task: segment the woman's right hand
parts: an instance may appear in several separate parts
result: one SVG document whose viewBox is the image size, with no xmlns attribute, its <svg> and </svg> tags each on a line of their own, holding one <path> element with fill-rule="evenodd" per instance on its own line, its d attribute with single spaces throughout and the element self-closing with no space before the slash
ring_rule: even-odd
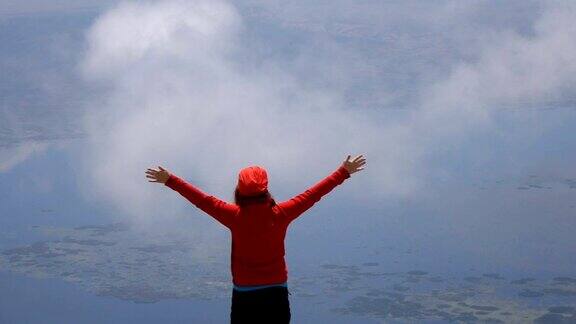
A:
<svg viewBox="0 0 576 324">
<path fill-rule="evenodd" d="M 366 163 L 366 159 L 362 157 L 364 155 L 360 155 L 356 157 L 351 161 L 350 160 L 351 155 L 348 155 L 346 159 L 342 164 L 343 167 L 351 174 L 364 169 L 365 168 L 360 166 L 362 166 Z"/>
</svg>

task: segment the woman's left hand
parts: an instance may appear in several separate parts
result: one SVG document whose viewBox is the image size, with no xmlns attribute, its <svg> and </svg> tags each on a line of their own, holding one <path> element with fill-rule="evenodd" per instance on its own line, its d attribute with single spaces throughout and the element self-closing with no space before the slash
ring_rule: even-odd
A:
<svg viewBox="0 0 576 324">
<path fill-rule="evenodd" d="M 148 182 L 155 182 L 162 183 L 164 184 L 168 179 L 170 175 L 170 173 L 166 170 L 160 166 L 158 166 L 159 170 L 156 170 L 148 168 L 146 172 L 146 177 L 149 179 L 154 179 L 152 180 L 148 180 Z"/>
</svg>

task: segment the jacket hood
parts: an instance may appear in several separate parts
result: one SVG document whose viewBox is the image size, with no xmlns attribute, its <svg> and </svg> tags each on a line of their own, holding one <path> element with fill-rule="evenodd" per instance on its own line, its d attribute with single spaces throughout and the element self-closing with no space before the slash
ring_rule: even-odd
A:
<svg viewBox="0 0 576 324">
<path fill-rule="evenodd" d="M 237 188 L 240 194 L 248 196 L 256 195 L 267 191 L 268 187 L 268 180 L 267 171 L 261 166 L 254 165 L 245 168 L 241 170 L 238 177 L 238 181 Z"/>
</svg>

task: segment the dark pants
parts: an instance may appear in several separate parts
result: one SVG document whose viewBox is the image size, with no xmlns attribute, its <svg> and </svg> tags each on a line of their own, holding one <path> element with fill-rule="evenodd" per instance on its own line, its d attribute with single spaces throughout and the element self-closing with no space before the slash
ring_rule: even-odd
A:
<svg viewBox="0 0 576 324">
<path fill-rule="evenodd" d="M 231 324 L 258 323 L 289 323 L 291 317 L 288 294 L 288 287 L 270 287 L 247 291 L 240 291 L 233 289 L 232 298 L 231 315 Z"/>
</svg>

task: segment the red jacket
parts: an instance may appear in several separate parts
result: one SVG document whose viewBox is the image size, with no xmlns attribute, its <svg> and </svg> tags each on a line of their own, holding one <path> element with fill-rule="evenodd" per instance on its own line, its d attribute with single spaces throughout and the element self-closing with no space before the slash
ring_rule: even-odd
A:
<svg viewBox="0 0 576 324">
<path fill-rule="evenodd" d="M 177 176 L 171 174 L 165 185 L 178 192 L 199 208 L 214 218 L 229 229 L 232 233 L 231 262 L 231 271 L 234 284 L 240 286 L 248 286 L 272 284 L 286 282 L 288 277 L 288 270 L 285 260 L 285 252 L 284 241 L 288 225 L 295 219 L 321 199 L 325 195 L 350 176 L 349 172 L 341 165 L 337 170 L 302 193 L 288 200 L 273 206 L 267 203 L 252 204 L 241 208 L 235 204 L 228 203 L 205 193 Z"/>
</svg>

